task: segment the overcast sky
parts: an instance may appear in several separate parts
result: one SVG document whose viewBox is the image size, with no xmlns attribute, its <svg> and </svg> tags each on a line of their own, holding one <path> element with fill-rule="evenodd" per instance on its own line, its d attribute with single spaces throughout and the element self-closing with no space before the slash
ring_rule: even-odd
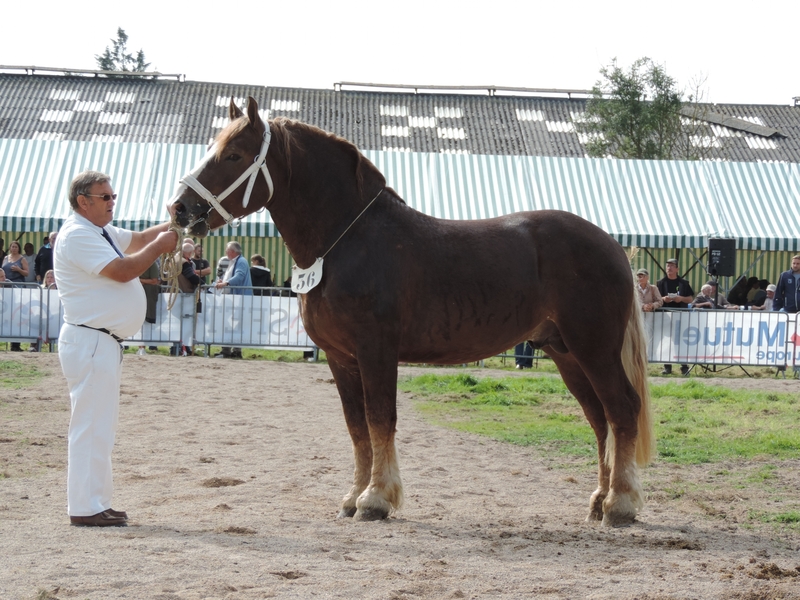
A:
<svg viewBox="0 0 800 600">
<path fill-rule="evenodd" d="M 331 89 L 334 83 L 344 81 L 430 85 L 488 85 L 541 88 L 588 89 L 598 80 L 600 68 L 616 57 L 623 66 L 644 55 L 663 65 L 682 88 L 690 89 L 693 82 L 704 81 L 705 99 L 716 103 L 793 104 L 792 98 L 800 95 L 797 36 L 800 0 L 751 1 L 680 0 L 667 3 L 623 0 L 550 2 L 496 0 L 480 3 L 422 0 L 383 2 L 379 0 L 310 0 L 243 2 L 172 2 L 168 0 L 44 2 L 6 2 L 0 27 L 0 64 L 96 69 L 94 56 L 102 53 L 120 26 L 129 34 L 129 50 L 143 49 L 152 69 L 168 74 L 184 74 L 188 80 L 276 86 Z"/>
</svg>

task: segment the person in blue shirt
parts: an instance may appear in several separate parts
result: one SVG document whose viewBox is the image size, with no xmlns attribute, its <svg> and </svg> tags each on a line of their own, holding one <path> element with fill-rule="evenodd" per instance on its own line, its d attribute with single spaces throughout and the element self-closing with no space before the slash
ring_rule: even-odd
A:
<svg viewBox="0 0 800 600">
<path fill-rule="evenodd" d="M 247 261 L 242 255 L 241 245 L 235 241 L 231 241 L 226 246 L 226 257 L 230 260 L 222 277 L 215 285 L 218 292 L 252 296 L 253 292 L 249 265 Z M 214 357 L 220 358 L 242 358 L 242 352 L 241 348 L 222 347 L 221 352 Z"/>
<path fill-rule="evenodd" d="M 797 313 L 800 308 L 800 255 L 796 255 L 792 257 L 791 269 L 781 273 L 776 288 L 773 301 L 773 310 L 791 313 Z"/>
</svg>

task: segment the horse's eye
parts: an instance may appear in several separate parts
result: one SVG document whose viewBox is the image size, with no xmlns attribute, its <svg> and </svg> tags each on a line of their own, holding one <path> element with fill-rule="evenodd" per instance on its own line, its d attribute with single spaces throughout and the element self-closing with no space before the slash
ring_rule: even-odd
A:
<svg viewBox="0 0 800 600">
<path fill-rule="evenodd" d="M 240 160 L 241 157 L 237 154 L 230 154 L 232 155 L 228 155 L 225 160 L 228 161 L 236 161 Z"/>
</svg>

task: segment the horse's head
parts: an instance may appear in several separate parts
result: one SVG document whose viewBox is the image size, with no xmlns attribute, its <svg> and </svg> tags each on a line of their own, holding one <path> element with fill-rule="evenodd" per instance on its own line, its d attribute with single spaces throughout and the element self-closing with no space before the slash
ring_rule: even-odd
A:
<svg viewBox="0 0 800 600">
<path fill-rule="evenodd" d="M 258 112 L 258 105 L 254 98 L 249 97 L 246 116 L 231 99 L 229 110 L 230 122 L 219 134 L 203 161 L 188 175 L 181 180 L 181 186 L 171 202 L 175 205 L 177 223 L 183 227 L 188 227 L 191 234 L 203 237 L 208 231 L 245 216 L 267 205 L 273 191 L 273 183 L 265 161 L 271 135 L 268 124 L 263 122 Z M 253 199 L 249 199 L 252 191 Z"/>
</svg>

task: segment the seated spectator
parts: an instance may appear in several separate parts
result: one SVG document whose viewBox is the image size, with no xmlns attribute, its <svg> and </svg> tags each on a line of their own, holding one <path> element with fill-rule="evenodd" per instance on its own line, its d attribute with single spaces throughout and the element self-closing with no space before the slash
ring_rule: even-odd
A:
<svg viewBox="0 0 800 600">
<path fill-rule="evenodd" d="M 730 303 L 738 306 L 739 305 L 746 304 L 746 296 L 748 288 L 747 281 L 744 276 L 741 276 L 729 291 L 727 296 Z"/>
<path fill-rule="evenodd" d="M 767 297 L 766 294 L 766 289 L 769 284 L 768 280 L 758 280 L 759 287 L 755 294 L 754 293 L 753 299 L 749 301 L 748 305 L 752 309 L 756 306 L 762 306 Z"/>
<path fill-rule="evenodd" d="M 746 300 L 745 305 L 750 305 L 760 289 L 759 279 L 756 277 L 750 277 L 747 281 L 747 287 Z"/>
<path fill-rule="evenodd" d="M 253 294 L 258 296 L 269 295 L 269 291 L 260 288 L 268 288 L 273 287 L 270 270 L 266 266 L 265 258 L 258 254 L 254 254 L 250 260 L 251 264 L 250 271 L 252 284 L 254 288 Z"/>
<path fill-rule="evenodd" d="M 737 305 L 731 304 L 725 296 L 724 294 L 718 293 L 718 284 L 715 280 L 710 280 L 705 284 L 711 287 L 711 292 L 709 296 L 714 305 L 713 308 L 728 309 L 735 310 L 739 308 Z M 692 305 L 697 308 L 696 304 Z M 702 293 L 702 287 L 701 289 L 701 295 Z"/>
<path fill-rule="evenodd" d="M 194 252 L 192 260 L 194 265 L 196 274 L 201 278 L 201 285 L 205 285 L 207 281 L 206 277 L 212 272 L 209 261 L 203 257 L 203 249 L 202 244 L 199 243 L 194 246 Z"/>
<path fill-rule="evenodd" d="M 53 269 L 53 248 L 56 241 L 57 232 L 53 231 L 49 236 L 44 238 L 43 245 L 38 252 L 34 261 L 34 268 L 37 281 L 42 281 L 45 273 L 49 270 Z"/>
<path fill-rule="evenodd" d="M 759 300 L 758 295 L 750 309 L 755 310 L 773 311 L 773 302 L 777 285 L 772 284 L 768 284 L 766 288 L 764 298 Z M 760 301 L 760 305 L 756 303 Z"/>
<path fill-rule="evenodd" d="M 696 309 L 709 309 L 716 308 L 716 304 L 714 300 L 714 291 L 711 285 L 706 284 L 701 287 L 701 293 L 693 300 L 692 307 Z"/>
<path fill-rule="evenodd" d="M 194 243 L 184 241 L 182 248 L 182 253 L 181 272 L 178 277 L 180 291 L 186 293 L 193 293 L 200 284 L 202 279 L 196 274 L 192 259 L 194 252 Z"/>
<path fill-rule="evenodd" d="M 44 280 L 41 285 L 43 289 L 57 289 L 57 287 L 54 275 L 54 269 L 49 269 L 44 276 Z"/>
<path fill-rule="evenodd" d="M 649 273 L 647 269 L 642 268 L 637 271 L 636 276 L 637 280 L 635 287 L 641 308 L 645 312 L 651 312 L 663 306 L 664 301 L 656 285 L 649 284 Z"/>
</svg>

